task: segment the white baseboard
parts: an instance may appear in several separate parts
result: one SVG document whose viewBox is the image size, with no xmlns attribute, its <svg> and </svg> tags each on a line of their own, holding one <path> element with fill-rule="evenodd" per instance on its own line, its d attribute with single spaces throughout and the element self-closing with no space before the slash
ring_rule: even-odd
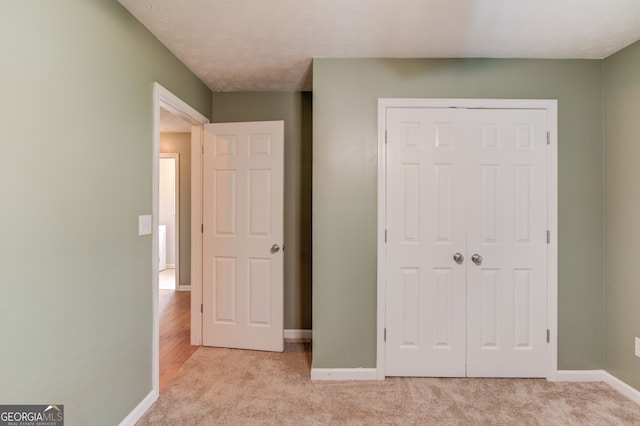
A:
<svg viewBox="0 0 640 426">
<path fill-rule="evenodd" d="M 608 372 L 603 370 L 586 370 L 578 371 L 566 370 L 564 371 L 558 371 L 557 377 L 558 381 L 577 382 L 604 382 L 629 399 L 639 405 L 640 405 L 640 391 L 634 388 Z"/>
<path fill-rule="evenodd" d="M 602 370 L 559 370 L 556 377 L 557 381 L 564 382 L 601 382 L 605 381 L 606 371 Z"/>
<path fill-rule="evenodd" d="M 627 384 L 621 380 L 609 373 L 605 372 L 605 382 L 622 394 L 640 406 L 640 391 Z"/>
<path fill-rule="evenodd" d="M 169 264 L 167 263 L 166 265 L 167 269 L 175 269 L 176 267 L 176 265 L 174 264 Z"/>
<path fill-rule="evenodd" d="M 179 285 L 176 290 L 179 291 L 191 291 L 191 285 Z"/>
<path fill-rule="evenodd" d="M 159 396 L 158 390 L 152 390 L 129 414 L 125 419 L 120 422 L 119 426 L 134 426 L 137 421 L 146 413 L 151 406 L 155 403 Z"/>
<path fill-rule="evenodd" d="M 365 381 L 378 380 L 376 368 L 339 368 L 335 369 L 331 368 L 311 368 L 311 380 L 330 380 L 341 381 L 352 380 Z"/>
<path fill-rule="evenodd" d="M 312 330 L 306 329 L 284 329 L 284 340 L 298 340 L 307 342 L 312 340 Z"/>
</svg>

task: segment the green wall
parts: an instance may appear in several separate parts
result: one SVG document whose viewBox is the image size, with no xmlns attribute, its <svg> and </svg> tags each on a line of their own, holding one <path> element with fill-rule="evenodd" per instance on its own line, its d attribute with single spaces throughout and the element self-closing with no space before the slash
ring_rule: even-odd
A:
<svg viewBox="0 0 640 426">
<path fill-rule="evenodd" d="M 278 120 L 285 120 L 285 161 L 284 218 L 285 224 L 284 235 L 286 247 L 284 265 L 284 329 L 311 329 L 311 158 L 312 150 L 311 137 L 311 92 L 213 92 L 213 122 L 263 121 Z"/>
<path fill-rule="evenodd" d="M 640 208 L 637 165 L 640 125 L 634 113 L 640 106 L 640 47 L 637 43 L 603 62 L 583 60 L 477 60 L 319 59 L 314 61 L 313 152 L 311 146 L 311 96 L 307 93 L 215 93 L 212 100 L 210 91 L 114 0 L 63 0 L 52 2 L 27 0 L 0 2 L 0 50 L 3 55 L 0 104 L 3 156 L 0 181 L 4 209 L 0 209 L 0 256 L 3 260 L 0 305 L 0 337 L 3 342 L 0 395 L 2 403 L 64 403 L 68 424 L 118 424 L 151 390 L 152 315 L 151 236 L 137 237 L 137 215 L 151 213 L 152 127 L 152 82 L 156 80 L 208 117 L 215 110 L 214 121 L 286 120 L 286 203 L 285 327 L 311 328 L 311 249 L 310 218 L 313 211 L 313 243 L 314 367 L 375 367 L 377 97 L 558 98 L 559 102 L 559 369 L 606 369 L 635 387 L 640 388 L 639 360 L 633 356 L 633 337 L 640 334 L 640 310 L 631 303 L 640 299 L 637 281 L 640 271 L 632 257 L 638 246 Z M 607 226 L 606 319 L 603 289 L 603 223 Z M 603 213 L 603 174 L 606 169 L 606 222 Z M 603 171 L 603 133 L 606 129 L 606 165 Z M 310 196 L 313 156 L 313 210 Z"/>
<path fill-rule="evenodd" d="M 640 157 L 640 121 L 638 115 L 640 108 L 640 41 L 604 60 L 605 132 L 606 253 L 606 363 L 608 371 L 635 388 L 640 390 L 640 359 L 634 356 L 634 337 L 640 337 L 640 263 L 635 259 L 640 250 L 640 169 L 637 164 Z"/>
<path fill-rule="evenodd" d="M 160 153 L 179 153 L 179 254 L 179 285 L 191 285 L 191 133 L 175 133 L 168 132 L 160 134 Z"/>
<path fill-rule="evenodd" d="M 319 368 L 376 367 L 376 353 L 377 98 L 396 98 L 529 98 L 558 99 L 559 115 L 559 369 L 601 369 L 605 366 L 603 283 L 603 181 L 602 62 L 581 60 L 413 59 L 315 59 L 313 67 L 313 299 L 314 317 L 313 366 Z"/>
<path fill-rule="evenodd" d="M 211 111 L 211 92 L 125 10 L 114 0 L 0 1 L 0 49 L 2 53 L 0 109 L 2 140 L 0 239 L 1 276 L 0 317 L 1 360 L 0 365 L 0 401 L 4 404 L 65 404 L 66 425 L 113 425 L 119 423 L 152 389 L 152 237 L 137 235 L 138 215 L 152 212 L 152 82 L 157 81 L 208 117 Z"/>
</svg>

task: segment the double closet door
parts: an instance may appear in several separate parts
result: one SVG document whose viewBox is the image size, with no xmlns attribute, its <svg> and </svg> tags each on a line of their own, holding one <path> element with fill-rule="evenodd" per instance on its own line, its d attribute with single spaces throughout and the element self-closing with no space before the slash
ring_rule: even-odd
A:
<svg viewBox="0 0 640 426">
<path fill-rule="evenodd" d="M 522 109 L 388 108 L 387 113 L 386 174 L 387 178 L 386 311 L 385 371 L 388 376 L 490 377 L 546 377 L 547 347 L 547 128 L 547 110 Z"/>
</svg>

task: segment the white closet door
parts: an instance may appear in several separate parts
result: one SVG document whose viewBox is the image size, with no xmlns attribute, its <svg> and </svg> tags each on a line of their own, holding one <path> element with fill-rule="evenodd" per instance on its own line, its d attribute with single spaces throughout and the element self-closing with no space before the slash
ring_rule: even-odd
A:
<svg viewBox="0 0 640 426">
<path fill-rule="evenodd" d="M 387 114 L 387 246 L 385 371 L 388 376 L 428 376 L 543 377 L 546 372 L 546 249 L 547 200 L 546 185 L 546 110 L 501 110 L 389 108 Z"/>
<path fill-rule="evenodd" d="M 546 110 L 477 110 L 469 118 L 474 134 L 468 148 L 471 164 L 467 189 L 467 251 L 469 260 L 467 267 L 467 377 L 546 377 L 546 334 L 547 266 L 547 148 L 546 137 L 547 125 Z M 482 262 L 478 265 L 472 261 L 474 253 L 482 257 Z"/>
<path fill-rule="evenodd" d="M 394 376 L 465 376 L 465 338 L 465 265 L 456 263 L 453 258 L 454 253 L 466 253 L 465 192 L 465 173 L 464 156 L 465 130 L 461 123 L 461 111 L 452 109 L 431 110 L 395 108 L 388 110 L 387 175 L 387 225 L 386 375 Z"/>
</svg>

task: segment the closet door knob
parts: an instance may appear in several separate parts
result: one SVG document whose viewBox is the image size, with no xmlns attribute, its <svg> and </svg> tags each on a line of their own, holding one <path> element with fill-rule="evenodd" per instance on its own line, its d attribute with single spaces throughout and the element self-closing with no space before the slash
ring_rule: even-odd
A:
<svg viewBox="0 0 640 426">
<path fill-rule="evenodd" d="M 453 256 L 453 260 L 458 264 L 462 264 L 464 261 L 464 256 L 460 253 L 455 253 Z"/>
<path fill-rule="evenodd" d="M 474 254 L 472 257 L 472 262 L 477 265 L 481 265 L 483 260 L 482 256 L 478 254 Z"/>
</svg>

